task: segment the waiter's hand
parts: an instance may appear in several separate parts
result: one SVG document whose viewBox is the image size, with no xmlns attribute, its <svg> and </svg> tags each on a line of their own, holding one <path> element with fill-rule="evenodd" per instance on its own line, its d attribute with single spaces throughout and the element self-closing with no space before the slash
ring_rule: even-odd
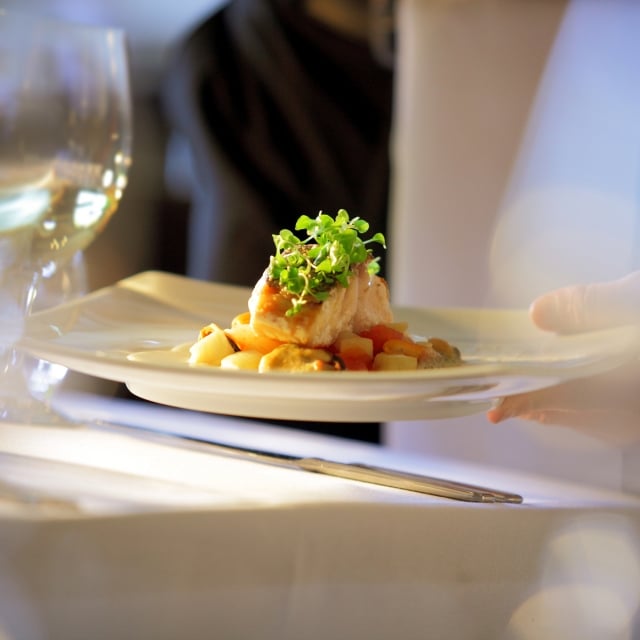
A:
<svg viewBox="0 0 640 640">
<path fill-rule="evenodd" d="M 602 283 L 566 287 L 541 296 L 532 303 L 530 311 L 533 322 L 542 329 L 559 333 L 575 333 L 619 326 L 624 324 L 640 322 L 640 271 L 636 271 L 618 280 Z"/>
<path fill-rule="evenodd" d="M 618 443 L 640 440 L 640 360 L 636 357 L 625 365 L 609 373 L 573 381 L 540 391 L 508 397 L 486 415 L 491 422 L 497 423 L 512 417 L 518 417 L 543 423 L 571 426 Z M 631 323 L 640 323 L 640 270 L 611 282 L 566 287 L 541 296 L 532 303 L 530 313 L 533 321 L 540 328 L 558 333 L 574 333 L 609 328 Z"/>
</svg>

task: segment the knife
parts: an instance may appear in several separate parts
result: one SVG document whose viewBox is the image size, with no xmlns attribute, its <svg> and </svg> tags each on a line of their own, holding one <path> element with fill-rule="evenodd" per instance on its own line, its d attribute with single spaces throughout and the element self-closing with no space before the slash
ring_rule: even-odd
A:
<svg viewBox="0 0 640 640">
<path fill-rule="evenodd" d="M 121 425 L 100 423 L 100 429 L 121 431 L 129 435 L 151 439 L 173 446 L 227 454 L 263 463 L 302 470 L 367 483 L 440 497 L 475 503 L 506 503 L 519 504 L 524 501 L 521 495 L 471 484 L 365 464 L 339 462 L 313 457 L 298 456 L 208 440 L 191 436 L 163 433 L 141 426 Z"/>
</svg>

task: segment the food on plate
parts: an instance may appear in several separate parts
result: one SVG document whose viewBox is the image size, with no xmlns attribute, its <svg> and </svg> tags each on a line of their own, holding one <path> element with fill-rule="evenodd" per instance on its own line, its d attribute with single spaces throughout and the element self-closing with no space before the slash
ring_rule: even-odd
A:
<svg viewBox="0 0 640 640">
<path fill-rule="evenodd" d="M 388 285 L 382 278 L 369 272 L 366 262 L 353 266 L 346 286 L 336 282 L 326 291 L 327 297 L 321 300 L 309 296 L 293 314 L 287 316 L 287 311 L 294 309 L 292 297 L 285 289 L 274 284 L 268 268 L 254 288 L 248 303 L 251 315 L 251 325 L 259 334 L 281 342 L 313 347 L 322 347 L 332 344 L 343 331 L 359 332 L 374 325 L 393 321 L 393 316 L 389 303 Z"/>
<path fill-rule="evenodd" d="M 189 362 L 238 369 L 265 371 L 370 371 L 411 370 L 455 365 L 461 362 L 460 351 L 441 338 L 420 339 L 410 336 L 407 324 L 394 322 L 387 283 L 379 274 L 379 259 L 373 256 L 371 244 L 385 245 L 384 235 L 377 233 L 367 240 L 363 236 L 370 229 L 367 222 L 340 209 L 335 218 L 320 212 L 316 218 L 300 216 L 294 231 L 305 231 L 305 238 L 285 229 L 273 237 L 276 250 L 263 274 L 254 287 L 248 301 L 248 310 L 235 317 L 227 329 L 212 323 L 202 328 L 196 342 L 191 346 Z"/>
</svg>

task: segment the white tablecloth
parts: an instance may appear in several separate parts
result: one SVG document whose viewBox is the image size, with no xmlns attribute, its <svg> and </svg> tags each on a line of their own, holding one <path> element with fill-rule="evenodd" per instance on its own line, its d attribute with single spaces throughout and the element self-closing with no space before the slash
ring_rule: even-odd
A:
<svg viewBox="0 0 640 640">
<path fill-rule="evenodd" d="M 92 426 L 55 428 L 5 424 L 0 431 L 0 478 L 28 491 L 46 491 L 49 499 L 20 504 L 0 499 L 0 639 L 192 638 L 367 639 L 456 638 L 630 638 L 640 599 L 640 499 L 628 495 L 546 480 L 538 477 L 394 452 L 380 447 L 220 417 L 192 414 L 133 402 L 73 398 L 75 414 L 291 453 L 370 463 L 489 485 L 523 494 L 523 505 L 469 504 L 258 463 L 193 448 L 175 447 L 163 436 L 158 441 L 115 429 Z"/>
</svg>

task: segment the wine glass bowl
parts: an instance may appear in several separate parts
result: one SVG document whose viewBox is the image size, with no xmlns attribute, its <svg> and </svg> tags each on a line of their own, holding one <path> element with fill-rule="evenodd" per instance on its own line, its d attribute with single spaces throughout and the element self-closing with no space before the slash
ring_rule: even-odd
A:
<svg viewBox="0 0 640 640">
<path fill-rule="evenodd" d="M 90 243 L 115 211 L 126 184 L 131 148 L 131 111 L 124 34 L 117 30 L 61 22 L 8 13 L 0 14 L 0 208 L 0 232 L 20 230 L 31 237 L 31 246 L 26 256 L 28 268 L 38 267 L 45 275 Z"/>
<path fill-rule="evenodd" d="M 132 118 L 125 33 L 116 29 L 77 24 L 0 10 L 0 306 L 4 309 L 0 326 L 5 331 L 0 338 L 0 416 L 27 419 L 22 407 L 31 403 L 18 366 L 20 360 L 15 347 L 39 290 L 62 269 L 70 268 L 74 256 L 89 245 L 115 212 L 124 191 L 131 162 Z"/>
</svg>

